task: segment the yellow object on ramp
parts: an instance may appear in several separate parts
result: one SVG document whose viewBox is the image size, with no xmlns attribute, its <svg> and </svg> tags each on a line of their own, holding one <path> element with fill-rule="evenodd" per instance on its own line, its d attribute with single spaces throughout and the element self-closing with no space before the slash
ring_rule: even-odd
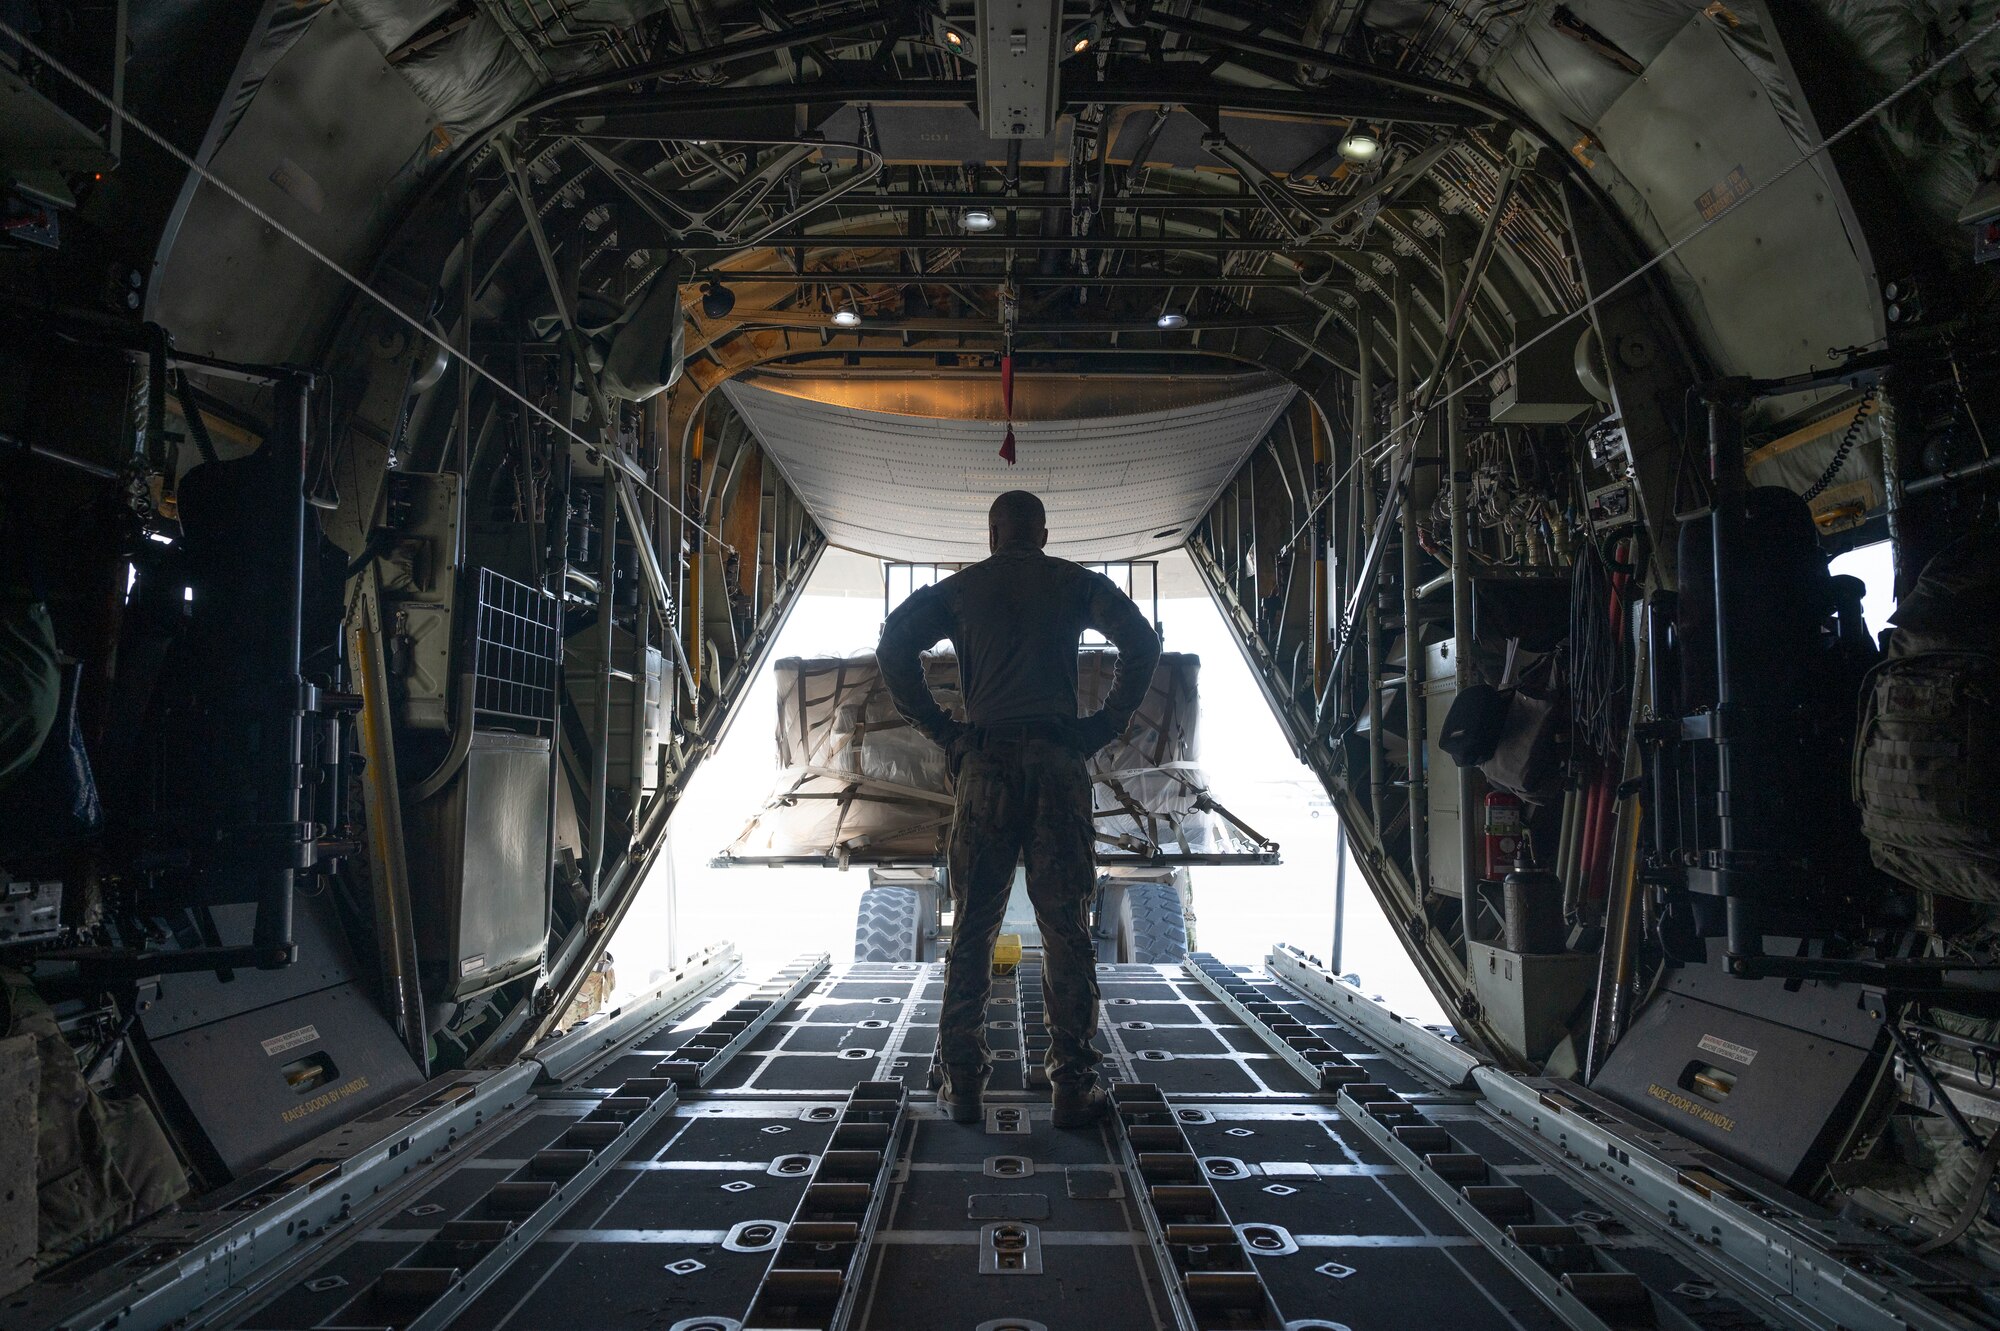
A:
<svg viewBox="0 0 2000 1331">
<path fill-rule="evenodd" d="M 992 958 L 992 973 L 998 976 L 1011 975 L 1020 963 L 1023 951 L 1021 936 L 1017 934 L 1001 934 L 996 940 Z"/>
</svg>

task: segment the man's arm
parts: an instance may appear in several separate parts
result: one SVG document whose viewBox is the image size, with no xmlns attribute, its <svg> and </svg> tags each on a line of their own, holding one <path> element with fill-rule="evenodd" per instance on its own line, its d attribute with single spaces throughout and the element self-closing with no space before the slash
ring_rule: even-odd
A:
<svg viewBox="0 0 2000 1331">
<path fill-rule="evenodd" d="M 916 729 L 945 748 L 963 727 L 938 705 L 923 678 L 920 653 L 948 635 L 953 627 L 950 609 L 944 596 L 933 587 L 920 589 L 907 598 L 887 619 L 876 652 L 879 669 L 898 713 Z"/>
<path fill-rule="evenodd" d="M 1115 681 L 1100 711 L 1112 728 L 1110 735 L 1113 739 L 1122 731 L 1147 694 L 1162 651 L 1156 631 L 1141 610 L 1123 591 L 1101 574 L 1092 574 L 1088 606 L 1090 624 L 1119 649 Z"/>
</svg>

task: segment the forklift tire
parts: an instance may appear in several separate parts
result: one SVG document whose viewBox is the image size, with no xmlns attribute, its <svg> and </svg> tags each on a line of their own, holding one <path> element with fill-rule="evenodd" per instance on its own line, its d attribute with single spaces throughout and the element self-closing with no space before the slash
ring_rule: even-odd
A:
<svg viewBox="0 0 2000 1331">
<path fill-rule="evenodd" d="M 1126 885 L 1119 895 L 1117 935 L 1119 959 L 1124 962 L 1144 964 L 1180 963 L 1188 956 L 1187 920 L 1181 891 L 1174 883 L 1137 882 Z"/>
<path fill-rule="evenodd" d="M 919 893 L 915 887 L 876 886 L 866 889 L 860 896 L 857 911 L 854 958 L 858 962 L 910 962 L 919 960 L 922 931 Z"/>
</svg>

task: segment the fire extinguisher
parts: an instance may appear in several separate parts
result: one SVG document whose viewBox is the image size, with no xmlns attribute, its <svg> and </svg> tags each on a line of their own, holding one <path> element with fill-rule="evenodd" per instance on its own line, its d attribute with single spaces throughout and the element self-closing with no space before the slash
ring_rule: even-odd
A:
<svg viewBox="0 0 2000 1331">
<path fill-rule="evenodd" d="M 1519 798 L 1504 791 L 1488 791 L 1483 800 L 1483 827 L 1482 878 L 1489 881 L 1501 879 L 1514 865 L 1521 847 L 1523 803 Z"/>
</svg>

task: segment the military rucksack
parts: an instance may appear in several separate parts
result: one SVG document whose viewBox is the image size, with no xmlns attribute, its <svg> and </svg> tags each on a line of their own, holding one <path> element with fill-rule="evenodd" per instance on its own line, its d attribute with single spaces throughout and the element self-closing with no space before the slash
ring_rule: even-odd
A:
<svg viewBox="0 0 2000 1331">
<path fill-rule="evenodd" d="M 2000 904 L 2000 639 L 2000 625 L 1990 613 L 2000 602 L 2000 579 L 1991 539 L 1968 538 L 1937 554 L 1899 607 L 1887 658 L 1870 671 L 1862 687 L 1851 786 L 1875 866 L 1914 887 L 1961 900 Z"/>
</svg>

